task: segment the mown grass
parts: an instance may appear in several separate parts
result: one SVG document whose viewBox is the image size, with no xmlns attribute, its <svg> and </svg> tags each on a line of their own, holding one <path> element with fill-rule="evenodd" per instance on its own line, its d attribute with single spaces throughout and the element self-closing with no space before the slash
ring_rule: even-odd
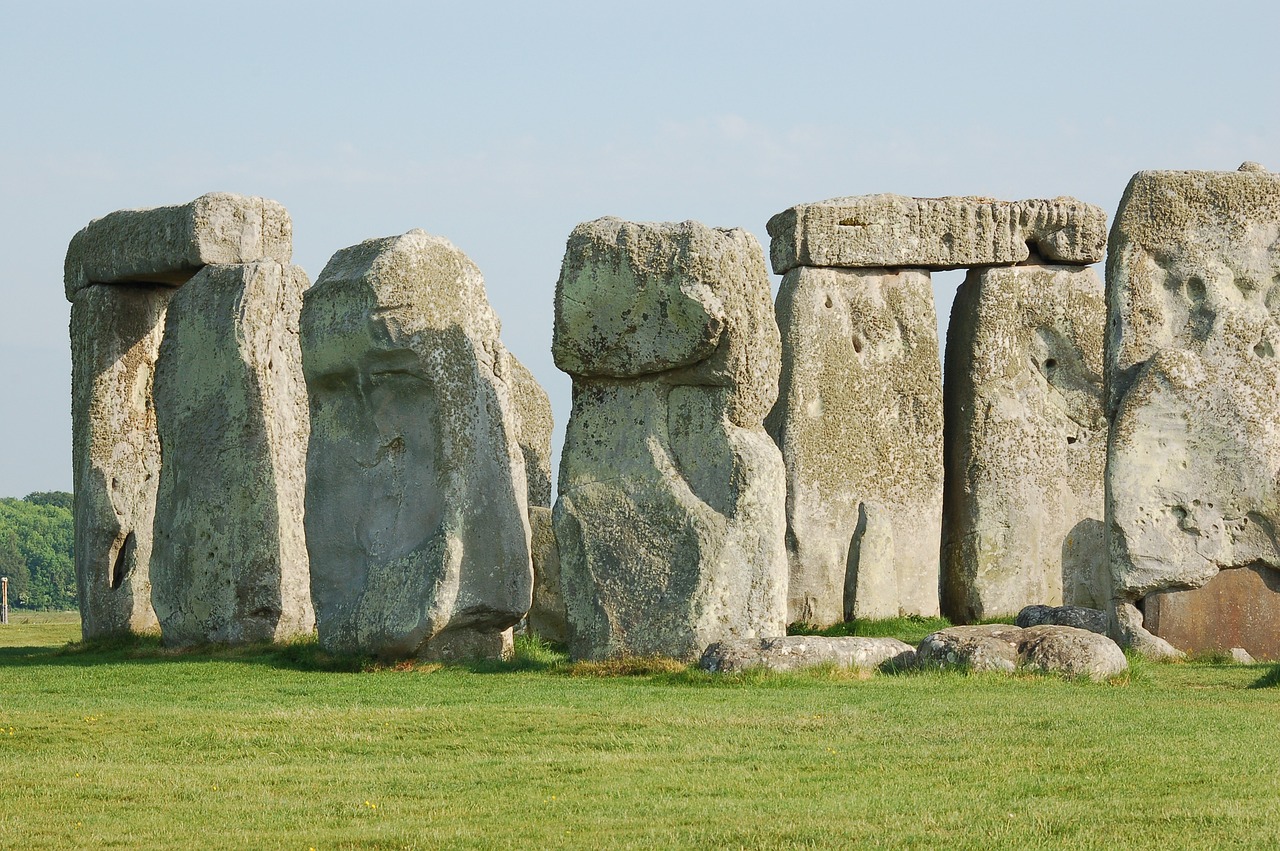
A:
<svg viewBox="0 0 1280 851">
<path fill-rule="evenodd" d="M 832 847 L 974 848 L 1267 847 L 1280 843 L 1280 693 L 1275 666 L 1208 663 L 1144 665 L 1121 683 L 1094 684 L 1039 677 L 968 676 L 949 672 L 857 677 L 836 674 L 712 676 L 655 660 L 576 666 L 545 645 L 524 642 L 512 663 L 454 667 L 376 664 L 326 656 L 314 643 L 174 653 L 149 640 L 63 647 L 77 637 L 75 623 L 30 622 L 0 629 L 0 847 L 424 848 L 687 847 L 817 848 Z"/>
</svg>

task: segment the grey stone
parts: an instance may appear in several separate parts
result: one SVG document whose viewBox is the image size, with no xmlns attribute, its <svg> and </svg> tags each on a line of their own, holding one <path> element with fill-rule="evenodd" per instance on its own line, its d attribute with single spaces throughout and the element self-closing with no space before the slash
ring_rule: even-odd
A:
<svg viewBox="0 0 1280 851">
<path fill-rule="evenodd" d="M 1100 208 L 1066 197 L 1009 202 L 977 197 L 912 198 L 891 194 L 845 197 L 796 206 L 774 216 L 768 223 L 773 270 L 782 275 L 797 267 L 915 267 L 949 269 L 989 265 L 1010 265 L 1028 260 L 1032 243 L 1044 260 L 1086 265 L 1102 260 L 1106 243 L 1106 216 Z"/>
<path fill-rule="evenodd" d="M 269 199 L 211 192 L 186 204 L 148 209 L 116 211 L 92 222 L 72 238 L 65 261 L 64 282 L 68 300 L 73 300 L 76 291 L 91 284 L 152 282 L 179 286 L 208 264 L 241 264 L 264 260 L 287 264 L 292 254 L 292 226 L 285 207 Z"/>
<path fill-rule="evenodd" d="M 700 659 L 700 667 L 710 672 L 731 673 L 756 668 L 785 672 L 824 665 L 848 670 L 871 671 L 884 667 L 905 668 L 915 663 L 916 650 L 909 645 L 894 638 L 854 637 L 788 636 L 775 638 L 726 640 L 709 645 Z"/>
<path fill-rule="evenodd" d="M 921 667 L 955 667 L 977 672 L 996 671 L 1013 672 L 1018 664 L 1017 643 L 1023 632 L 1021 628 L 1002 625 L 974 625 L 950 627 L 930 634 L 917 646 L 917 665 Z"/>
<path fill-rule="evenodd" d="M 1095 681 L 1102 681 L 1123 673 L 1129 668 L 1123 652 L 1115 642 L 1106 636 L 1093 631 L 1058 625 L 1041 625 L 1024 630 L 1017 644 L 1020 667 L 1045 673 L 1055 673 L 1070 677 L 1087 677 Z"/>
<path fill-rule="evenodd" d="M 305 296 L 302 317 L 303 365 L 309 392 L 312 430 L 307 459 L 306 531 L 311 560 L 311 584 L 321 645 L 333 651 L 373 653 L 386 657 L 456 658 L 459 653 L 502 655 L 507 640 L 500 637 L 529 610 L 532 582 L 527 483 L 513 396 L 514 366 L 499 339 L 500 325 L 486 298 L 481 271 L 449 241 L 415 230 L 401 236 L 370 240 L 336 253 Z"/>
<path fill-rule="evenodd" d="M 540 506 L 530 506 L 531 545 L 533 564 L 533 582 L 532 603 L 527 618 L 527 631 L 546 641 L 562 645 L 568 642 L 567 616 L 561 584 L 561 575 L 558 549 L 555 541 L 551 510 Z"/>
<path fill-rule="evenodd" d="M 1071 605 L 1063 606 L 1030 605 L 1022 609 L 1017 616 L 1017 626 L 1024 628 L 1043 625 L 1067 626 L 1106 635 L 1108 631 L 1106 611 L 1098 609 Z"/>
<path fill-rule="evenodd" d="M 152 389 L 168 300 L 173 291 L 167 287 L 143 286 L 91 286 L 76 291 L 71 310 L 72 402 L 75 562 L 83 635 L 86 640 L 120 633 L 152 631 L 159 626 L 151 603 L 150 570 L 153 526 L 161 462 Z"/>
<path fill-rule="evenodd" d="M 997 624 L 950 627 L 933 633 L 923 640 L 917 649 L 917 665 L 923 667 L 954 667 L 972 671 L 993 671 L 1012 672 L 1018 669 L 1103 680 L 1127 671 L 1127 660 L 1117 644 L 1105 635 L 1068 626 L 1043 625 L 1026 628 Z"/>
<path fill-rule="evenodd" d="M 1152 656 L 1176 655 L 1179 650 L 1145 628 L 1137 602 L 1155 591 L 1200 588 L 1223 569 L 1258 564 L 1280 567 L 1274 530 L 1280 522 L 1280 363 L 1275 357 L 1280 341 L 1280 176 L 1249 168 L 1235 172 L 1139 172 L 1130 182 L 1115 218 L 1108 261 L 1107 397 L 1112 424 L 1107 470 L 1108 549 L 1114 585 L 1111 618 L 1115 637 Z"/>
<path fill-rule="evenodd" d="M 552 503 L 551 462 L 551 446 L 553 427 L 552 407 L 548 395 L 528 369 L 513 355 L 507 354 L 511 369 L 509 385 L 514 406 L 513 410 L 517 432 L 517 438 L 525 464 L 529 507 L 541 506 L 549 509 Z"/>
<path fill-rule="evenodd" d="M 946 487 L 942 527 L 943 551 L 942 611 L 953 622 L 968 622 L 1016 614 L 1022 607 L 1039 602 L 1105 608 L 1112 594 L 1102 529 L 1107 431 L 1102 399 L 1103 343 L 1106 312 L 1103 286 L 1092 269 L 1067 266 L 1023 265 L 970 271 L 956 298 L 948 331 L 944 394 Z"/>
<path fill-rule="evenodd" d="M 866 270 L 795 268 L 784 277 L 777 299 L 777 317 L 783 339 L 780 397 L 765 423 L 786 460 L 789 581 L 788 621 L 828 625 L 849 615 L 861 618 L 938 613 L 939 552 L 943 482 L 941 365 L 938 357 L 937 330 L 929 273 L 918 270 Z"/>
<path fill-rule="evenodd" d="M 298 341 L 298 316 L 308 279 L 300 267 L 271 262 L 206 266 L 170 298 L 155 376 L 154 397 L 162 457 L 159 481 L 151 571 L 153 601 L 165 644 L 232 643 L 278 640 L 311 633 L 314 623 L 302 520 L 308 420 Z"/>
<path fill-rule="evenodd" d="M 553 518 L 568 620 L 570 653 L 577 659 L 656 654 L 692 660 L 714 640 L 782 635 L 785 627 L 784 482 L 781 458 L 761 423 L 776 394 L 779 346 L 762 249 L 746 231 L 712 229 L 693 222 L 670 224 L 629 223 L 609 218 L 579 225 L 570 236 L 557 290 L 554 353 L 557 366 L 574 376 L 573 408 L 566 435 Z"/>
<path fill-rule="evenodd" d="M 1250 665 L 1256 663 L 1255 659 L 1245 648 L 1236 647 L 1229 649 L 1228 654 L 1232 660 L 1240 664 Z"/>
</svg>

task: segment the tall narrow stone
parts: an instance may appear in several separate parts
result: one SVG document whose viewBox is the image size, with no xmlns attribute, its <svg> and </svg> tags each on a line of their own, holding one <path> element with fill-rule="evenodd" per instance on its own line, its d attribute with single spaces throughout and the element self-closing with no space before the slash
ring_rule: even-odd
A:
<svg viewBox="0 0 1280 851">
<path fill-rule="evenodd" d="M 1107 432 L 1101 397 L 1105 299 L 1102 283 L 1090 267 L 1026 265 L 971 270 L 957 293 L 948 330 L 944 394 L 946 486 L 943 521 L 942 613 L 957 623 L 1014 615 L 1027 605 L 1071 605 L 1102 609 L 1111 597 L 1103 538 L 1103 472 Z"/>
<path fill-rule="evenodd" d="M 1180 649 L 1147 627 L 1185 636 L 1193 632 L 1176 626 L 1179 617 L 1197 621 L 1196 604 L 1212 604 L 1219 616 L 1276 606 L 1223 604 L 1219 593 L 1188 596 L 1145 625 L 1141 607 L 1149 594 L 1201 588 L 1227 569 L 1250 568 L 1264 572 L 1280 569 L 1276 530 L 1280 523 L 1280 333 L 1280 177 L 1248 163 L 1238 172 L 1140 172 L 1131 180 L 1116 215 L 1108 261 L 1107 399 L 1113 420 L 1108 451 L 1106 522 L 1114 585 L 1113 622 L 1117 637 L 1148 653 L 1166 655 Z M 1275 594 L 1280 583 L 1224 581 L 1216 586 L 1227 594 Z M 1243 634 L 1240 624 L 1222 624 L 1222 632 Z"/>
<path fill-rule="evenodd" d="M 561 462 L 558 497 L 553 516 L 568 617 L 570 653 L 577 659 L 652 654 L 694 659 L 713 640 L 782 635 L 785 625 L 784 485 L 782 459 L 761 424 L 777 393 L 779 346 L 762 249 L 744 230 L 711 229 L 697 223 L 650 224 L 607 218 L 579 225 L 570 235 L 557 290 L 553 352 L 557 366 L 574 377 L 574 402 Z"/>
<path fill-rule="evenodd" d="M 176 292 L 169 304 L 155 381 L 156 412 L 163 460 L 156 513 L 152 574 L 153 598 L 165 643 L 175 645 L 269 641 L 309 633 L 314 624 L 302 514 L 308 422 L 298 338 L 298 316 L 307 279 L 300 267 L 269 262 L 206 267 Z"/>
<path fill-rule="evenodd" d="M 71 312 L 72 394 L 75 562 L 83 636 L 89 639 L 120 633 L 149 631 L 159 626 L 152 608 L 150 570 L 154 513 L 161 463 L 152 388 L 170 288 L 152 285 L 88 286 L 76 290 Z"/>
<path fill-rule="evenodd" d="M 922 270 L 865 270 L 798 267 L 785 275 L 777 298 L 777 317 L 782 336 L 781 394 L 766 424 L 786 460 L 788 557 L 790 564 L 788 621 L 827 625 L 849 617 L 879 617 L 938 613 L 939 549 L 942 496 L 942 397 L 936 321 L 929 273 Z"/>
<path fill-rule="evenodd" d="M 529 609 L 532 579 L 527 485 L 513 390 L 516 368 L 499 339 L 500 325 L 487 300 L 480 270 L 449 241 L 415 230 L 401 236 L 371 240 L 335 253 L 305 298 L 302 316 L 303 361 L 310 398 L 312 431 L 307 457 L 306 528 L 319 639 L 328 650 L 435 658 L 502 655 L 510 650 L 511 628 Z"/>
</svg>

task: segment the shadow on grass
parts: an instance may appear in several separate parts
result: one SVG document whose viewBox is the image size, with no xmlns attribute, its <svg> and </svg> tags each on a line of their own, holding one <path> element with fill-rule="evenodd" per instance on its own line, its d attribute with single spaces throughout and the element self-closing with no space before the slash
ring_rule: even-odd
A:
<svg viewBox="0 0 1280 851">
<path fill-rule="evenodd" d="M 1270 671 L 1248 686 L 1248 688 L 1253 689 L 1269 688 L 1280 687 L 1280 663 L 1272 667 Z"/>
</svg>

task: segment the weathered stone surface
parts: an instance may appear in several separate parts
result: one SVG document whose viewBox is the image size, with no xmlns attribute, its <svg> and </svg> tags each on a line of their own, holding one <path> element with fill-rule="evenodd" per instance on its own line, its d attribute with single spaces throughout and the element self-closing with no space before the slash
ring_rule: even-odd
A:
<svg viewBox="0 0 1280 851">
<path fill-rule="evenodd" d="M 64 283 L 68 300 L 73 300 L 76 291 L 93 283 L 130 283 L 147 282 L 179 285 L 190 279 L 201 267 L 211 264 L 241 264 L 264 260 L 287 264 L 292 254 L 292 227 L 288 213 L 280 203 L 259 197 L 247 197 L 229 193 L 209 193 L 187 204 L 147 209 L 117 211 L 91 222 L 72 238 L 65 261 Z"/>
<path fill-rule="evenodd" d="M 1112 616 L 1114 636 L 1154 655 L 1174 655 L 1176 648 L 1144 626 L 1138 601 L 1156 591 L 1199 588 L 1224 569 L 1257 565 L 1280 566 L 1274 529 L 1280 522 L 1280 363 L 1275 356 L 1280 338 L 1280 176 L 1246 169 L 1238 172 L 1140 172 L 1130 181 L 1115 219 L 1108 262 L 1107 396 L 1113 421 L 1109 447 L 1107 507 L 1108 548 L 1115 589 Z"/>
<path fill-rule="evenodd" d="M 302 521 L 308 422 L 298 340 L 298 316 L 307 279 L 301 267 L 265 262 L 252 264 L 207 266 L 170 298 L 155 379 L 155 407 L 163 461 L 159 477 L 151 576 L 153 600 L 165 643 L 172 645 L 269 641 L 309 633 L 314 623 L 308 580 L 308 563 Z"/>
<path fill-rule="evenodd" d="M 540 506 L 530 506 L 531 546 L 533 565 L 533 582 L 532 603 L 527 618 L 527 631 L 549 642 L 565 645 L 568 641 L 567 616 L 561 584 L 561 575 L 558 549 L 555 542 L 551 510 Z"/>
<path fill-rule="evenodd" d="M 766 423 L 786 462 L 788 553 L 790 572 L 788 621 L 827 625 L 845 618 L 938 614 L 939 548 L 943 483 L 941 374 L 932 290 L 928 273 L 918 270 L 859 270 L 798 268 L 785 275 L 778 295 L 777 316 L 782 336 L 782 372 L 779 398 Z"/>
<path fill-rule="evenodd" d="M 1017 626 L 1024 628 L 1045 625 L 1068 626 L 1106 635 L 1107 631 L 1107 614 L 1104 610 L 1078 606 L 1059 606 L 1031 605 L 1022 609 L 1017 616 Z"/>
<path fill-rule="evenodd" d="M 1103 286 L 1091 268 L 1027 265 L 971 271 L 957 293 L 948 330 L 944 394 L 946 488 L 942 526 L 943 554 L 942 611 L 951 621 L 964 622 L 1013 615 L 1027 605 L 1042 602 L 1104 608 L 1112 594 L 1103 537 L 1104 473 L 1107 432 L 1102 400 L 1103 344 L 1106 310 Z"/>
<path fill-rule="evenodd" d="M 1280 572 L 1261 563 L 1238 568 L 1224 569 L 1198 589 L 1153 592 L 1144 599 L 1145 625 L 1149 630 L 1185 652 L 1202 653 L 1243 648 L 1255 659 L 1266 661 L 1280 661 Z"/>
<path fill-rule="evenodd" d="M 312 432 L 307 458 L 306 529 L 318 632 L 322 645 L 334 651 L 375 653 L 385 656 L 456 657 L 457 647 L 483 655 L 502 655 L 501 636 L 529 610 L 532 580 L 527 485 L 513 398 L 513 365 L 499 338 L 500 325 L 486 298 L 481 271 L 449 241 L 415 230 L 401 236 L 371 240 L 337 252 L 305 296 L 302 317 L 303 364 L 310 396 Z"/>
<path fill-rule="evenodd" d="M 161 463 L 152 388 L 170 288 L 150 286 L 92 286 L 77 290 L 71 311 L 72 394 L 75 560 L 83 636 L 87 639 L 118 633 L 149 631 L 159 626 L 152 607 L 150 571 L 153 523 Z"/>
<path fill-rule="evenodd" d="M 1105 635 L 1069 626 L 1043 625 L 1026 628 L 996 624 L 950 627 L 931 634 L 924 639 L 917 649 L 917 664 L 926 667 L 958 667 L 973 671 L 997 671 L 1012 672 L 1019 668 L 1074 677 L 1088 676 L 1099 681 L 1124 672 L 1127 668 L 1127 660 L 1117 644 Z"/>
<path fill-rule="evenodd" d="M 855 637 L 788 636 L 775 638 L 726 640 L 709 645 L 700 659 L 700 667 L 711 672 L 730 673 L 756 668 L 785 672 L 823 665 L 832 665 L 841 669 L 872 671 L 885 666 L 904 668 L 915 663 L 916 650 L 909 645 L 894 638 Z"/>
<path fill-rule="evenodd" d="M 1124 673 L 1128 668 L 1127 660 L 1118 645 L 1108 637 L 1092 631 L 1057 625 L 1042 625 L 1025 629 L 1019 639 L 1017 647 L 1020 667 L 1046 673 L 1058 673 L 1070 677 L 1088 677 L 1097 682 Z"/>
<path fill-rule="evenodd" d="M 528 369 L 513 355 L 508 354 L 511 370 L 509 382 L 518 441 L 525 463 L 529 507 L 541 506 L 549 509 L 552 501 L 551 468 L 551 446 L 553 427 L 552 407 L 548 395 Z"/>
<path fill-rule="evenodd" d="M 973 671 L 1014 671 L 1018 663 L 1017 643 L 1023 632 L 1021 628 L 1002 625 L 975 625 L 950 627 L 933 633 L 925 637 L 917 648 L 917 664 L 924 667 L 960 667 Z"/>
<path fill-rule="evenodd" d="M 693 659 L 712 641 L 782 635 L 785 627 L 784 483 L 782 460 L 760 422 L 776 396 L 779 346 L 762 252 L 754 238 L 742 229 L 718 230 L 692 222 L 673 224 L 630 223 L 610 218 L 578 225 L 569 238 L 556 297 L 555 360 L 574 380 L 574 402 L 561 463 L 558 500 L 552 512 L 568 617 L 570 653 L 577 658 L 657 654 Z"/>
<path fill-rule="evenodd" d="M 1100 208 L 1066 197 L 1011 202 L 975 197 L 913 198 L 890 194 L 838 198 L 814 203 L 798 205 L 774 216 L 768 223 L 773 271 L 782 275 L 799 266 L 867 268 L 902 267 L 949 269 L 991 265 L 1010 265 L 1028 260 L 1032 243 L 1044 260 L 1085 265 L 1101 261 L 1106 247 L 1106 215 Z"/>
<path fill-rule="evenodd" d="M 1236 647 L 1229 649 L 1228 654 L 1232 660 L 1238 663 L 1247 665 L 1256 663 L 1255 659 L 1245 648 Z"/>
</svg>

